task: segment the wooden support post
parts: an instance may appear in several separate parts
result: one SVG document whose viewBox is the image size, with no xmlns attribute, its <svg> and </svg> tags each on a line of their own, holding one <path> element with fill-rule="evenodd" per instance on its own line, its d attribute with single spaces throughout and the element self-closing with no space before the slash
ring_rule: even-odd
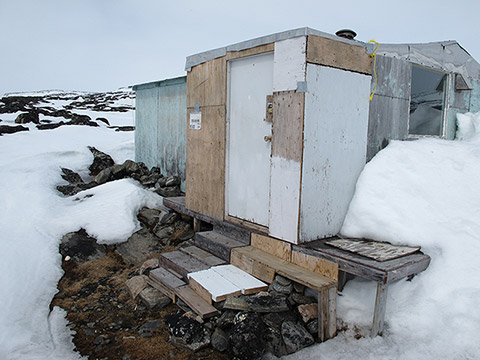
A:
<svg viewBox="0 0 480 360">
<path fill-rule="evenodd" d="M 332 287 L 332 288 L 319 291 L 318 296 L 318 341 L 322 342 L 329 339 L 334 337 L 336 334 L 336 287 Z"/>
<path fill-rule="evenodd" d="M 199 219 L 195 218 L 193 220 L 193 231 L 196 233 L 200 231 L 201 225 L 201 221 Z"/>
<path fill-rule="evenodd" d="M 388 287 L 388 284 L 384 284 L 381 282 L 377 282 L 377 289 L 375 305 L 374 312 L 373 323 L 371 333 L 371 337 L 374 337 L 378 335 L 382 335 L 384 326 L 384 319 L 386 307 Z"/>
</svg>

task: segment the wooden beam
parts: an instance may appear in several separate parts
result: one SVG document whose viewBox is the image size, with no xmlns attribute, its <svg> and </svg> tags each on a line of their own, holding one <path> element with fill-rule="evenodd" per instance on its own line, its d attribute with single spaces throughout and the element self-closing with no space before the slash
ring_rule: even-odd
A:
<svg viewBox="0 0 480 360">
<path fill-rule="evenodd" d="M 371 333 L 371 337 L 374 337 L 378 335 L 382 335 L 384 326 L 384 320 L 386 308 L 387 297 L 388 289 L 388 284 L 377 283 L 377 288 L 375 304 L 373 322 Z"/>
<path fill-rule="evenodd" d="M 244 57 L 262 54 L 268 52 L 273 52 L 274 50 L 274 43 L 270 43 L 270 44 L 261 45 L 256 47 L 238 51 L 228 51 L 226 57 L 227 61 Z"/>
</svg>

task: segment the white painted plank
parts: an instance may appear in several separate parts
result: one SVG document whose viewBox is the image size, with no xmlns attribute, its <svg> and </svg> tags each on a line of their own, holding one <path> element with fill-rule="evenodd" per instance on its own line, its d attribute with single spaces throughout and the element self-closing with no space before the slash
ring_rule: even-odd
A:
<svg viewBox="0 0 480 360">
<path fill-rule="evenodd" d="M 300 201 L 300 188 L 301 164 L 295 161 L 275 156 L 271 160 L 271 181 L 270 206 L 269 235 L 292 243 L 298 243 L 298 221 Z"/>
<path fill-rule="evenodd" d="M 218 273 L 212 270 L 213 269 L 205 270 L 188 274 L 188 278 L 191 279 L 192 278 L 212 295 L 212 300 L 217 301 L 221 298 L 231 294 L 239 293 L 242 289 Z"/>
<path fill-rule="evenodd" d="M 306 37 L 302 36 L 281 41 L 275 42 L 274 61 L 274 71 L 273 90 L 278 91 L 297 90 L 297 81 L 305 81 L 306 57 Z"/>
<path fill-rule="evenodd" d="M 356 181 L 365 164 L 371 76 L 351 72 L 312 64 L 307 64 L 308 91 L 306 95 L 304 132 L 304 151 L 303 156 L 300 225 L 300 243 L 337 234 L 341 227 L 355 188 Z"/>
<path fill-rule="evenodd" d="M 250 292 L 248 290 L 261 288 L 269 286 L 267 284 L 259 280 L 253 276 L 242 270 L 233 265 L 222 265 L 216 266 L 210 269 L 218 274 L 224 278 L 228 279 L 228 281 L 232 283 L 237 287 L 241 289 L 243 294 Z"/>
</svg>

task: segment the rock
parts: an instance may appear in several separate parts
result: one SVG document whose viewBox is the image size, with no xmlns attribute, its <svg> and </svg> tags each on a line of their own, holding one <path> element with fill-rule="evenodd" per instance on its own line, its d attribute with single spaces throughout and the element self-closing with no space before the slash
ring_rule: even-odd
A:
<svg viewBox="0 0 480 360">
<path fill-rule="evenodd" d="M 265 347 L 267 352 L 271 353 L 277 357 L 281 357 L 288 354 L 285 343 L 283 342 L 280 329 L 272 328 L 268 327 L 265 332 Z"/>
<path fill-rule="evenodd" d="M 161 225 L 168 225 L 172 224 L 177 221 L 180 217 L 180 216 L 178 213 L 174 212 L 169 212 L 171 213 L 166 213 L 161 217 L 160 222 Z"/>
<path fill-rule="evenodd" d="M 180 196 L 182 193 L 179 186 L 172 186 L 174 187 L 170 187 L 156 188 L 155 191 L 156 193 L 164 197 L 173 197 Z"/>
<path fill-rule="evenodd" d="M 234 297 L 236 296 L 228 296 L 224 304 L 223 308 L 226 309 L 237 310 L 244 311 L 248 311 L 250 308 L 244 296 Z"/>
<path fill-rule="evenodd" d="M 153 320 L 145 322 L 139 329 L 139 331 L 142 335 L 142 333 L 150 333 L 154 332 L 158 330 L 162 322 L 162 320 Z"/>
<path fill-rule="evenodd" d="M 294 283 L 294 288 L 295 292 L 303 294 L 305 290 L 305 285 L 295 282 Z"/>
<path fill-rule="evenodd" d="M 298 317 L 297 316 L 294 312 L 290 311 L 284 311 L 286 312 L 271 313 L 267 313 L 263 318 L 265 324 L 269 327 L 275 328 L 279 331 L 280 331 L 282 323 L 285 321 L 289 321 L 296 322 Z"/>
<path fill-rule="evenodd" d="M 93 147 L 88 147 L 92 153 L 94 157 L 93 163 L 89 166 L 90 173 L 93 177 L 94 176 L 98 175 L 101 171 L 114 165 L 114 161 L 113 160 L 109 155 L 102 152 Z"/>
<path fill-rule="evenodd" d="M 165 316 L 165 324 L 167 329 L 170 334 L 170 339 L 175 346 L 188 349 L 195 352 L 210 345 L 211 339 L 210 334 L 207 329 L 204 328 L 202 324 L 187 316 L 182 316 L 179 312 Z"/>
<path fill-rule="evenodd" d="M 246 297 L 246 301 L 249 306 L 250 310 L 261 313 L 274 312 L 279 312 L 288 311 L 289 309 L 286 296 L 282 295 L 271 294 L 267 292 L 258 292 L 260 293 L 250 296 Z"/>
<path fill-rule="evenodd" d="M 167 213 L 159 209 L 154 209 L 144 208 L 139 211 L 139 212 L 137 216 L 138 220 L 148 228 L 150 229 L 151 228 L 158 222 L 160 217 L 162 217 Z"/>
<path fill-rule="evenodd" d="M 80 175 L 72 170 L 71 170 L 67 168 L 61 168 L 62 173 L 64 173 L 60 176 L 65 180 L 71 184 L 84 184 L 84 182 Z"/>
<path fill-rule="evenodd" d="M 2 125 L 0 125 L 0 135 L 5 134 L 10 134 L 22 131 L 29 131 L 29 129 L 25 127 L 20 125 L 16 126 Z"/>
<path fill-rule="evenodd" d="M 85 190 L 89 189 L 98 185 L 94 182 L 91 182 L 87 184 L 83 183 L 76 184 L 60 185 L 56 187 L 57 190 L 63 194 L 67 196 L 71 196 L 76 194 L 84 190 Z"/>
<path fill-rule="evenodd" d="M 95 176 L 94 181 L 99 185 L 103 184 L 107 182 L 111 179 L 112 171 L 110 167 L 107 168 L 102 170 Z"/>
<path fill-rule="evenodd" d="M 97 244 L 96 240 L 88 235 L 84 229 L 79 230 L 79 231 L 66 234 L 62 238 L 60 246 L 60 252 L 63 258 L 68 256 L 77 263 L 81 263 L 101 258 L 106 255 L 103 245 Z"/>
<path fill-rule="evenodd" d="M 298 305 L 305 304 L 317 303 L 317 300 L 314 298 L 310 296 L 306 296 L 293 292 L 289 297 L 289 301 L 290 299 L 292 303 L 294 303 Z"/>
<path fill-rule="evenodd" d="M 315 303 L 311 303 L 311 304 L 298 305 L 297 309 L 304 323 L 308 323 L 309 321 L 313 319 L 318 318 L 318 305 Z"/>
<path fill-rule="evenodd" d="M 306 327 L 310 334 L 315 335 L 319 334 L 318 333 L 318 318 L 312 320 L 306 324 Z"/>
<path fill-rule="evenodd" d="M 286 278 L 279 275 L 276 275 L 272 284 L 272 288 L 277 292 L 279 293 L 288 295 L 292 293 L 293 289 L 293 282 L 290 280 Z"/>
<path fill-rule="evenodd" d="M 311 345 L 315 342 L 311 334 L 300 324 L 289 321 L 285 321 L 282 325 L 281 330 L 282 338 L 286 346 L 287 352 L 290 354 L 298 351 L 306 347 Z"/>
<path fill-rule="evenodd" d="M 126 281 L 125 285 L 127 290 L 133 299 L 134 299 L 148 286 L 147 281 L 148 277 L 144 275 L 139 275 L 131 278 Z"/>
<path fill-rule="evenodd" d="M 96 127 L 100 126 L 89 117 L 91 116 L 85 115 L 73 114 L 70 121 L 67 123 L 65 124 L 70 125 L 86 125 Z"/>
<path fill-rule="evenodd" d="M 163 294 L 158 290 L 151 287 L 146 287 L 140 292 L 139 297 L 142 301 L 147 307 L 148 309 L 153 310 L 157 310 L 161 309 L 165 307 L 171 303 L 171 299 Z"/>
<path fill-rule="evenodd" d="M 150 233 L 148 229 L 143 228 L 136 232 L 125 242 L 117 245 L 115 251 L 117 254 L 121 255 L 123 259 L 129 263 L 134 264 L 138 264 L 142 263 L 150 257 L 152 253 L 156 252 L 160 252 L 163 248 L 162 244 L 158 240 L 154 235 Z"/>
<path fill-rule="evenodd" d="M 110 124 L 108 120 L 106 118 L 102 117 L 98 117 L 97 116 L 96 121 L 100 121 L 104 123 L 109 126 Z"/>
<path fill-rule="evenodd" d="M 234 325 L 234 320 L 236 315 L 236 311 L 227 310 L 222 313 L 222 315 L 217 319 L 216 324 L 216 326 L 224 330 L 229 329 Z"/>
<path fill-rule="evenodd" d="M 137 163 L 131 160 L 127 160 L 120 166 L 122 167 L 122 171 L 126 176 L 130 176 L 134 173 L 140 172 L 141 168 Z"/>
<path fill-rule="evenodd" d="M 159 267 L 159 261 L 158 257 L 157 257 L 146 260 L 139 269 L 139 274 L 143 274 L 145 271 L 157 268 Z"/>
<path fill-rule="evenodd" d="M 179 177 L 174 175 L 175 176 L 170 176 L 166 178 L 165 182 L 165 186 L 168 187 L 170 187 L 180 185 L 181 182 Z"/>
<path fill-rule="evenodd" d="M 228 337 L 225 333 L 221 328 L 216 328 L 212 335 L 211 340 L 212 347 L 217 350 L 221 352 L 225 351 L 228 347 Z"/>
<path fill-rule="evenodd" d="M 43 124 L 36 125 L 36 128 L 39 130 L 50 130 L 55 129 L 61 126 L 65 125 L 66 124 L 62 121 L 61 121 L 57 123 L 53 123 Z"/>
<path fill-rule="evenodd" d="M 169 240 L 170 236 L 175 232 L 175 227 L 171 225 L 167 225 L 157 224 L 153 229 L 153 234 L 157 237 L 161 239 L 165 239 Z"/>
<path fill-rule="evenodd" d="M 231 347 L 229 350 L 233 356 L 241 360 L 260 359 L 265 352 L 265 342 L 263 334 L 265 333 L 265 326 L 261 317 L 258 313 L 242 312 L 235 316 L 235 323 L 231 331 L 229 338 L 229 342 Z"/>
<path fill-rule="evenodd" d="M 38 124 L 40 123 L 39 119 L 39 115 L 37 111 L 29 111 L 31 112 L 23 113 L 20 114 L 16 117 L 15 122 L 15 123 L 20 124 L 24 124 L 32 122 L 33 123 Z"/>
</svg>

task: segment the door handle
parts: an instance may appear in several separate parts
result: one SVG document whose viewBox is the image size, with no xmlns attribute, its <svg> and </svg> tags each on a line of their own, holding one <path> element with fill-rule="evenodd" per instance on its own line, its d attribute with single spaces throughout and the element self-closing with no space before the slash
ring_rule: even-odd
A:
<svg viewBox="0 0 480 360">
<path fill-rule="evenodd" d="M 272 136 L 266 136 L 268 135 L 264 136 L 264 141 L 267 142 L 271 142 L 272 140 Z"/>
</svg>

